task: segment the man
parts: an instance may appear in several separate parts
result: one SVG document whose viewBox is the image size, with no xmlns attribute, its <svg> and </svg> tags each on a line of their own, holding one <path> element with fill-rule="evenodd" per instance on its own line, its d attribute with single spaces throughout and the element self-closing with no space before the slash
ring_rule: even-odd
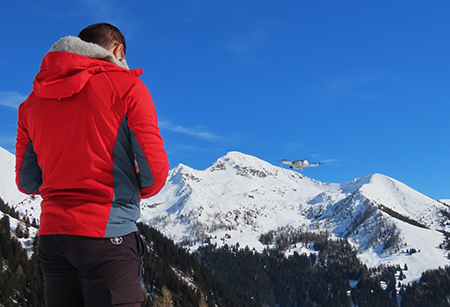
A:
<svg viewBox="0 0 450 307">
<path fill-rule="evenodd" d="M 43 59 L 40 70 L 33 83 L 33 91 L 19 107 L 19 115 L 16 148 L 16 184 L 23 193 L 42 195 L 41 213 L 39 233 L 39 250 L 43 268 L 47 306 L 140 306 L 143 299 L 141 283 L 141 260 L 143 248 L 135 222 L 140 216 L 139 199 L 153 196 L 163 187 L 168 173 L 168 160 L 159 131 L 153 103 L 148 90 L 138 77 L 142 74 L 142 70 L 129 70 L 125 59 L 126 47 L 125 39 L 119 29 L 107 23 L 100 23 L 89 26 L 81 31 L 78 37 L 65 37 L 56 42 Z"/>
</svg>

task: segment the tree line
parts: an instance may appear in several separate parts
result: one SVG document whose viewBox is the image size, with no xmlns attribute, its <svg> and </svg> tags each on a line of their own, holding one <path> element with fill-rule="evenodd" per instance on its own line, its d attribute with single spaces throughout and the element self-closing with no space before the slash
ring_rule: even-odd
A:
<svg viewBox="0 0 450 307">
<path fill-rule="evenodd" d="M 408 285 L 400 285 L 401 276 L 408 266 L 381 266 L 377 268 L 369 268 L 356 258 L 357 253 L 346 239 L 331 240 L 328 233 L 296 233 L 290 237 L 286 231 L 284 240 L 272 248 L 267 247 L 261 254 L 247 247 L 225 245 L 219 248 L 210 244 L 204 246 L 194 253 L 182 248 L 153 228 L 143 224 L 138 224 L 139 229 L 147 244 L 147 251 L 144 258 L 144 285 L 148 295 L 143 305 L 147 307 L 174 306 L 280 306 L 415 306 L 450 306 L 447 299 L 450 295 L 450 268 L 446 267 L 424 272 L 420 280 Z M 9 223 L 9 215 L 4 215 L 0 221 L 0 306 L 45 306 L 44 301 L 42 273 L 40 269 L 36 238 L 33 246 L 33 254 L 29 259 L 18 238 L 13 235 Z M 300 244 L 308 245 L 316 251 L 308 254 L 293 252 L 286 256 L 285 242 L 291 241 L 290 247 Z M 260 238 L 267 243 L 274 238 L 269 232 Z"/>
</svg>

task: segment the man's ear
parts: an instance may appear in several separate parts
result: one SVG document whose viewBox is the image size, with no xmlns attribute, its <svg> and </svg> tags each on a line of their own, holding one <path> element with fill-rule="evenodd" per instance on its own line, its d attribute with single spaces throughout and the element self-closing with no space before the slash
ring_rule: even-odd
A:
<svg viewBox="0 0 450 307">
<path fill-rule="evenodd" d="M 125 59 L 125 55 L 123 51 L 124 46 L 122 45 L 124 44 L 118 44 L 120 45 L 116 45 L 113 49 L 112 52 L 118 61 L 119 60 Z"/>
</svg>

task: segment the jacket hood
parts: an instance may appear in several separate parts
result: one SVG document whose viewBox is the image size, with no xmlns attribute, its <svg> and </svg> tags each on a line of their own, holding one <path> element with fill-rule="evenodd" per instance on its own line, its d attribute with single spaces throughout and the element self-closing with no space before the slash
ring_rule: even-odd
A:
<svg viewBox="0 0 450 307">
<path fill-rule="evenodd" d="M 109 71 L 122 71 L 131 73 L 139 77 L 142 73 L 142 69 L 130 70 L 125 60 L 119 61 L 115 58 L 114 54 L 100 46 L 96 44 L 85 42 L 78 37 L 68 36 L 61 39 L 54 44 L 44 58 L 41 65 L 40 70 L 33 83 L 33 90 L 36 95 L 41 98 L 49 98 L 57 99 L 70 97 L 81 91 L 92 76 L 98 73 Z"/>
</svg>

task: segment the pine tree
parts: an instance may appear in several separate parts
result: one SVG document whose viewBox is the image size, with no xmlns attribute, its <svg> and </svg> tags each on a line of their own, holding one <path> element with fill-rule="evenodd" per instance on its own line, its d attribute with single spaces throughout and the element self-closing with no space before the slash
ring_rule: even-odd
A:
<svg viewBox="0 0 450 307">
<path fill-rule="evenodd" d="M 172 296 L 172 294 L 169 289 L 165 286 L 163 286 L 162 291 L 162 296 L 160 296 L 157 300 L 155 304 L 155 307 L 172 307 L 174 306 Z"/>
<path fill-rule="evenodd" d="M 208 305 L 204 299 L 202 298 L 204 297 L 202 297 L 199 302 L 199 307 L 208 307 Z"/>
</svg>

